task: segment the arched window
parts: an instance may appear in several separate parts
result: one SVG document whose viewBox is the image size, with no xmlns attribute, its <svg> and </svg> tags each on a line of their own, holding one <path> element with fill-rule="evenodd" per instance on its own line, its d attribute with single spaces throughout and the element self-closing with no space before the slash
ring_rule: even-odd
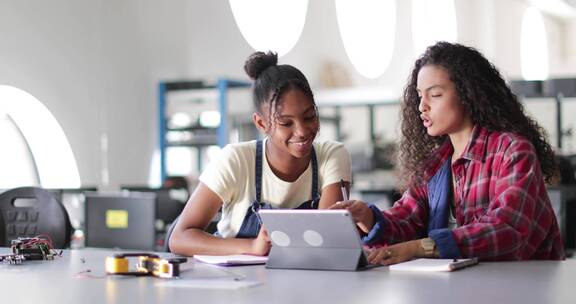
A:
<svg viewBox="0 0 576 304">
<path fill-rule="evenodd" d="M 0 172 L 0 189 L 7 189 L 27 185 L 39 185 L 39 179 L 34 161 L 30 150 L 20 130 L 11 117 L 6 113 L 0 113 L 0 137 L 2 140 L 2 149 L 0 149 L 0 168 L 3 168 Z"/>
<path fill-rule="evenodd" d="M 525 11 L 522 23 L 521 32 L 521 67 L 522 75 L 525 80 L 545 80 L 548 76 L 548 43 L 542 15 L 536 8 L 530 7 Z"/>
<path fill-rule="evenodd" d="M 390 62 L 394 50 L 396 23 L 396 0 L 368 0 L 360 1 L 339 0 L 335 1 L 338 24 L 340 32 L 346 54 L 357 71 L 362 75 L 368 78 L 375 78 L 380 76 L 384 73 Z"/>
<path fill-rule="evenodd" d="M 22 186 L 40 186 L 46 188 L 78 188 L 81 184 L 76 161 L 63 130 L 48 109 L 36 98 L 24 91 L 14 87 L 0 84 L 0 132 L 2 140 L 2 147 L 0 154 L 0 188 L 4 189 Z"/>
<path fill-rule="evenodd" d="M 418 56 L 424 52 L 427 47 L 434 44 L 439 41 L 457 42 L 457 26 L 455 8 L 453 0 L 412 0 L 412 25 L 414 49 L 416 55 Z"/>
<path fill-rule="evenodd" d="M 251 47 L 259 51 L 264 51 L 271 50 L 278 53 L 279 56 L 285 55 L 294 47 L 301 35 L 305 22 L 308 4 L 308 0 L 228 0 L 236 23 L 242 34 Z"/>
</svg>

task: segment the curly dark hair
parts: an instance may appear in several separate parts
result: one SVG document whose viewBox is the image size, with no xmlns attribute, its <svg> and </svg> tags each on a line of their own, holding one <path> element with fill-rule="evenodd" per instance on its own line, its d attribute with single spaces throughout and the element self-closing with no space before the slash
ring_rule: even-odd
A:
<svg viewBox="0 0 576 304">
<path fill-rule="evenodd" d="M 449 73 L 451 81 L 454 83 L 459 100 L 470 115 L 474 124 L 479 125 L 489 130 L 512 132 L 522 135 L 530 141 L 535 148 L 545 180 L 548 184 L 556 173 L 557 169 L 554 153 L 550 145 L 547 141 L 547 133 L 535 120 L 527 115 L 521 102 L 511 91 L 495 66 L 491 63 L 476 49 L 459 44 L 444 42 L 439 42 L 429 47 L 421 57 L 417 59 L 404 91 L 401 108 L 402 118 L 401 123 L 400 162 L 402 187 L 406 188 L 411 182 L 422 182 L 428 159 L 433 151 L 439 147 L 446 139 L 447 135 L 434 137 L 428 135 L 426 129 L 420 119 L 420 112 L 418 108 L 420 100 L 417 90 L 417 80 L 420 69 L 427 65 L 434 65 L 442 67 Z"/>
</svg>

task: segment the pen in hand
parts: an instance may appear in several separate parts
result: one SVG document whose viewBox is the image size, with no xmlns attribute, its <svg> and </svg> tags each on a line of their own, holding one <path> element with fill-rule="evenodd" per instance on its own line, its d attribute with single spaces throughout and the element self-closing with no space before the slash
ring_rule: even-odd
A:
<svg viewBox="0 0 576 304">
<path fill-rule="evenodd" d="M 342 178 L 340 181 L 340 185 L 343 201 L 345 201 L 349 200 L 349 196 L 348 196 L 344 182 L 344 181 Z"/>
</svg>

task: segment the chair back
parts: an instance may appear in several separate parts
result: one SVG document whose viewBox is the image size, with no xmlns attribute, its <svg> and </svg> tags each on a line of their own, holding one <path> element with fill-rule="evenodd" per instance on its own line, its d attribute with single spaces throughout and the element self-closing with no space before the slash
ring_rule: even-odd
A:
<svg viewBox="0 0 576 304">
<path fill-rule="evenodd" d="M 56 199 L 54 195 L 47 190 L 35 187 L 22 187 L 9 190 L 0 195 L 0 246 L 9 247 L 11 240 L 21 237 L 32 237 L 40 235 L 44 235 L 50 237 L 54 248 L 65 248 L 69 246 L 72 231 L 72 227 L 66 210 L 62 204 Z"/>
<path fill-rule="evenodd" d="M 165 237 L 164 239 L 163 250 L 165 252 L 171 252 L 169 245 L 169 241 L 172 233 L 178 221 L 180 216 L 177 216 L 175 220 L 167 226 Z"/>
<path fill-rule="evenodd" d="M 178 215 L 174 221 L 167 226 L 166 233 L 164 239 L 163 249 L 161 249 L 165 252 L 171 252 L 170 248 L 169 247 L 169 241 L 175 227 L 181 215 Z M 217 224 L 220 216 L 219 214 L 217 217 L 218 220 L 214 220 L 208 225 L 204 231 L 211 234 L 217 235 Z"/>
<path fill-rule="evenodd" d="M 156 191 L 157 195 L 156 216 L 161 221 L 166 225 L 170 224 L 176 220 L 184 208 L 186 201 L 182 202 L 176 199 L 172 198 L 171 193 L 172 189 L 159 189 Z"/>
</svg>

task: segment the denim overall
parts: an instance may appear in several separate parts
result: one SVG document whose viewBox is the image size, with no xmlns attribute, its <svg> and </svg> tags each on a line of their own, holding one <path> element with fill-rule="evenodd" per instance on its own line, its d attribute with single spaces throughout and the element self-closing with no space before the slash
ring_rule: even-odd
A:
<svg viewBox="0 0 576 304">
<path fill-rule="evenodd" d="M 263 155 L 262 140 L 258 140 L 256 143 L 256 155 L 255 176 L 256 198 L 248 209 L 240 229 L 236 237 L 239 238 L 254 238 L 258 235 L 261 225 L 261 220 L 258 211 L 261 209 L 275 209 L 272 205 L 261 201 L 262 175 L 262 161 Z M 320 197 L 318 190 L 318 178 L 317 159 L 313 146 L 311 152 L 312 174 L 312 200 L 301 203 L 296 209 L 317 209 Z"/>
</svg>

